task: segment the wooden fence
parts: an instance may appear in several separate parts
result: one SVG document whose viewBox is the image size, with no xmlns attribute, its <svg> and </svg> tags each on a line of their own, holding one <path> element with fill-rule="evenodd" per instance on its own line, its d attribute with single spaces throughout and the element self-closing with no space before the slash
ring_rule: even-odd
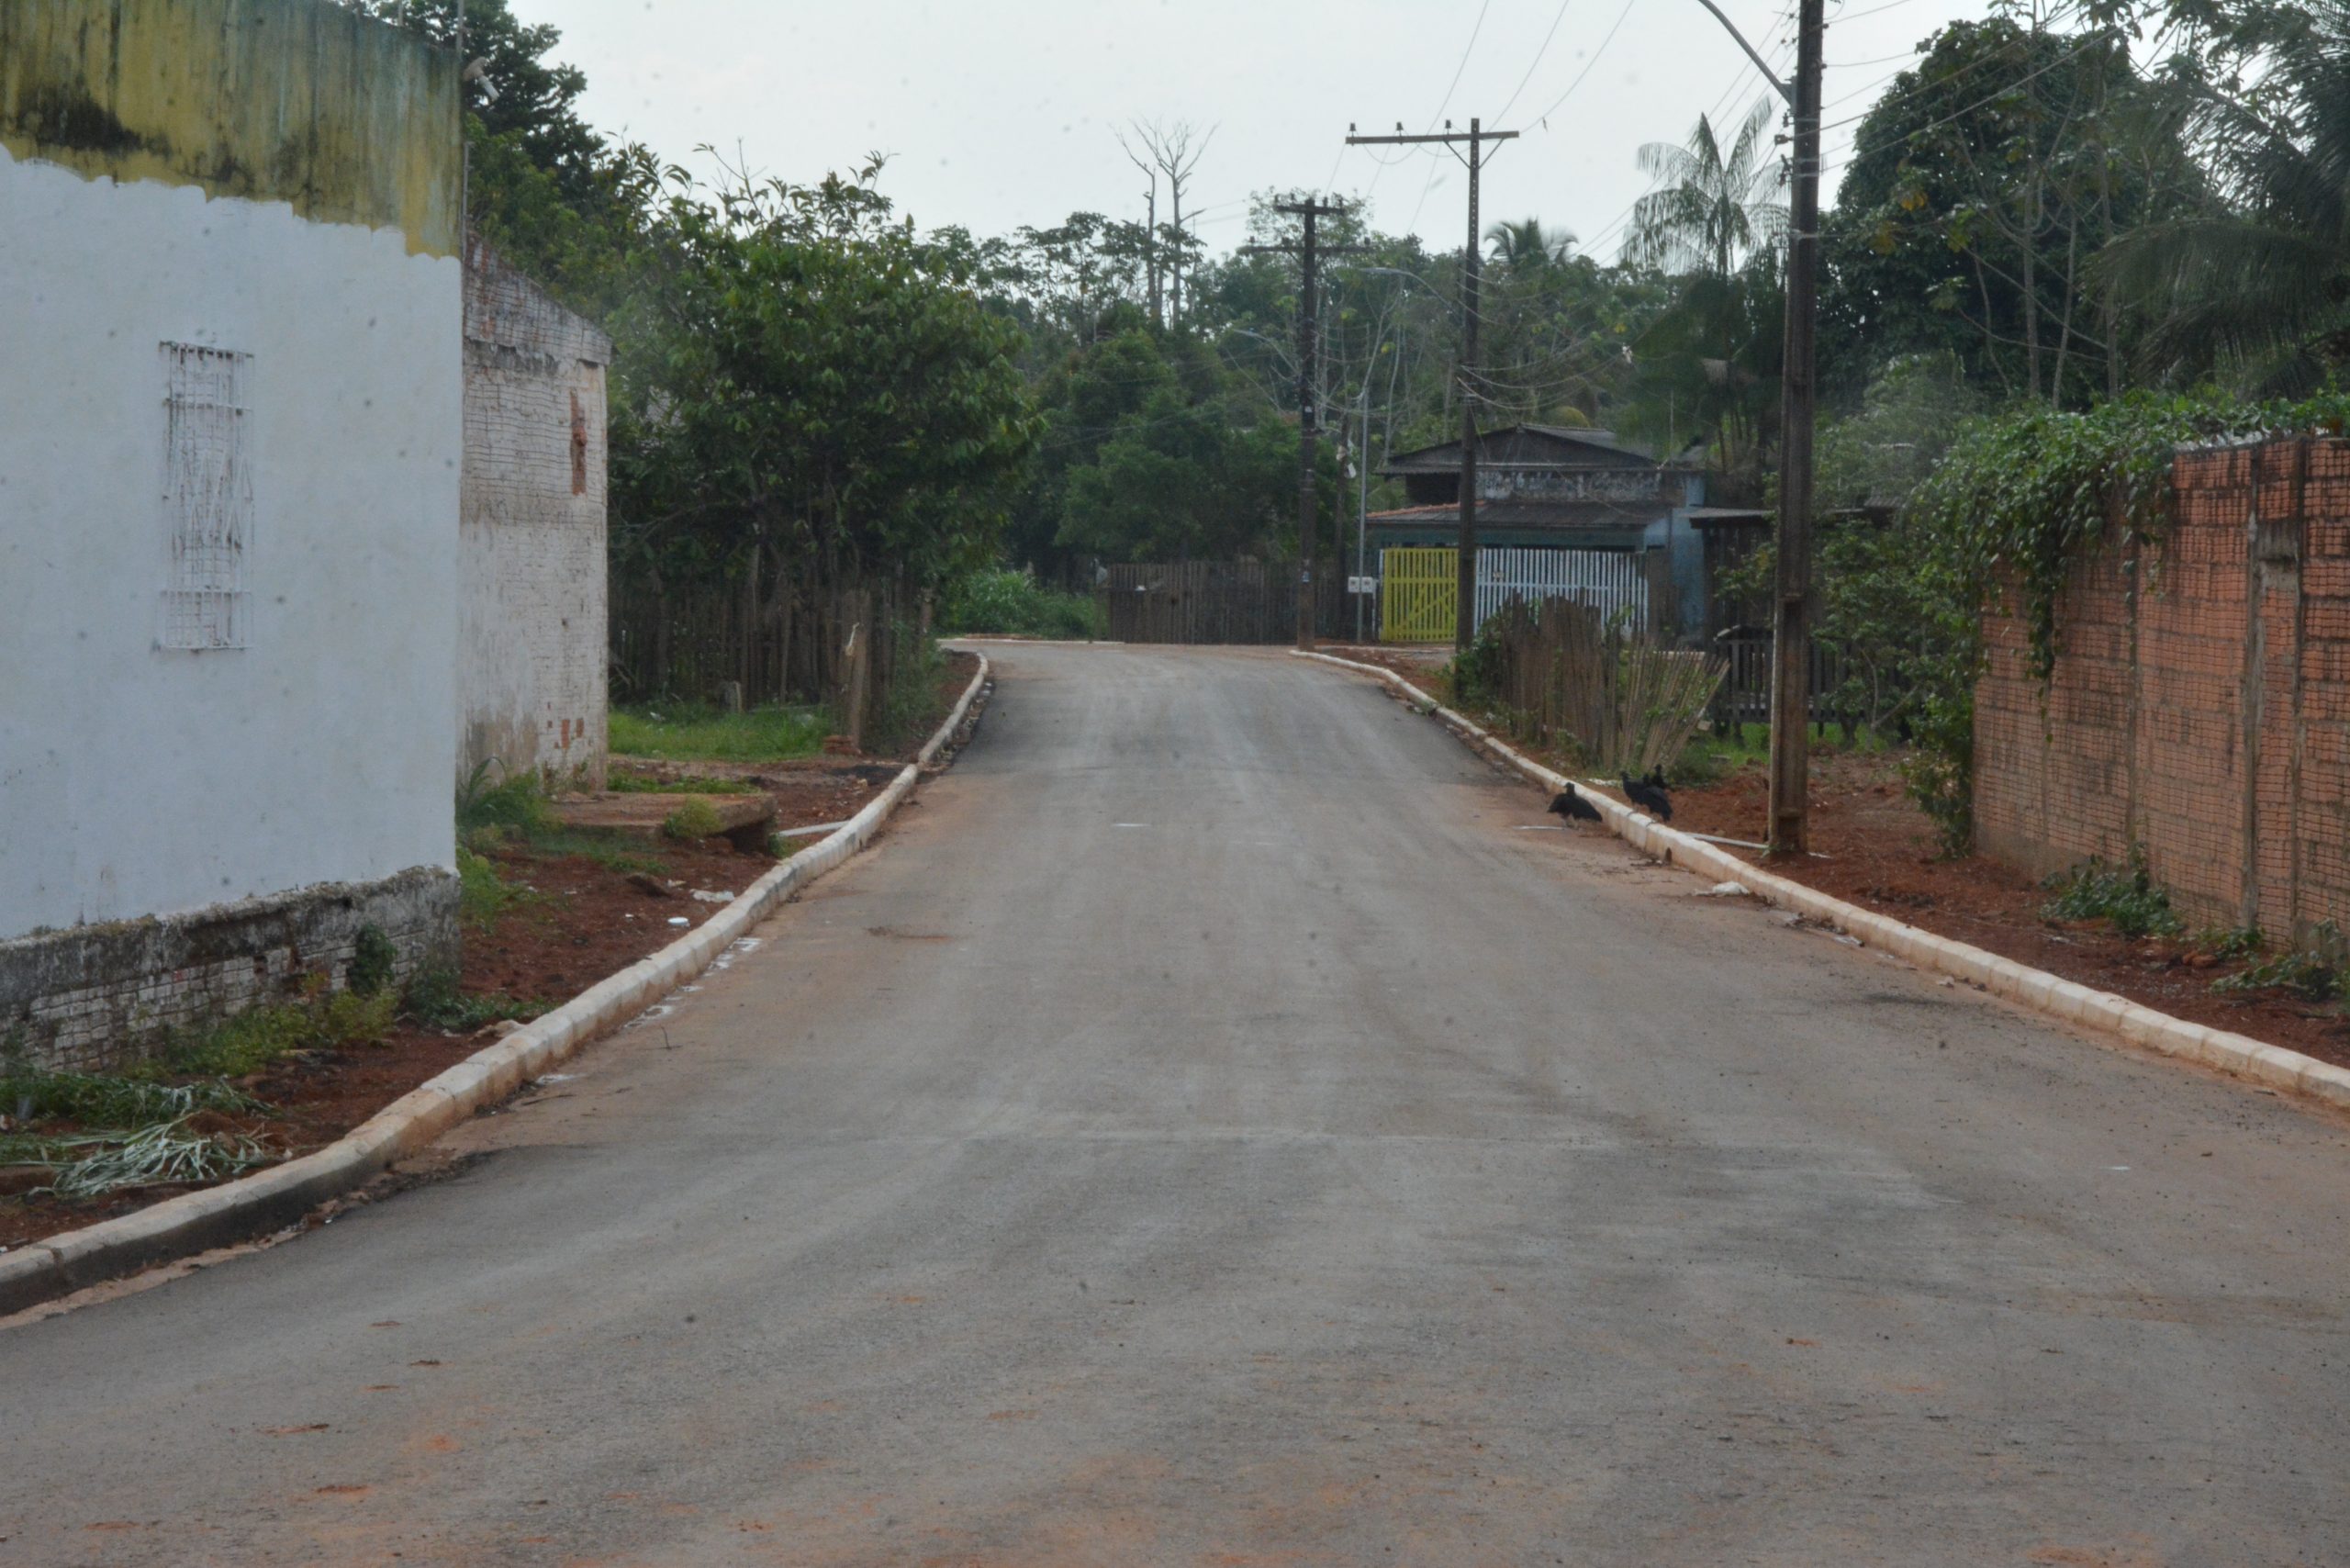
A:
<svg viewBox="0 0 2350 1568">
<path fill-rule="evenodd" d="M 1732 726 L 1751 723 L 1770 724 L 1773 654 L 1773 639 L 1769 633 L 1749 633 L 1716 639 L 1714 648 L 1725 658 L 1728 673 L 1710 708 L 1709 718 L 1717 733 L 1736 733 Z M 1851 726 L 1857 716 L 1839 711 L 1835 699 L 1846 683 L 1849 662 L 1839 649 L 1817 641 L 1811 644 L 1811 666 L 1807 711 L 1813 723 L 1835 722 Z"/>
<path fill-rule="evenodd" d="M 1592 767 L 1639 772 L 1672 764 L 1699 725 L 1724 676 L 1724 662 L 1715 655 L 1673 648 L 1604 614 L 1598 607 L 1562 597 L 1534 602 L 1513 597 L 1498 608 L 1483 627 L 1491 640 L 1490 663 L 1470 676 L 1465 698 L 1493 706 L 1505 728 L 1520 740 L 1576 752 Z"/>
<path fill-rule="evenodd" d="M 1249 562 L 1190 562 L 1111 566 L 1105 588 L 1109 639 L 1129 643 L 1285 644 L 1295 640 L 1299 568 L 1292 564 Z M 1351 635 L 1351 610 L 1343 576 L 1325 571 L 1315 584 L 1315 635 L 1335 640 Z"/>
<path fill-rule="evenodd" d="M 857 733 L 883 719 L 892 700 L 903 654 L 923 630 L 923 607 L 914 594 L 888 578 L 820 585 L 757 578 L 672 584 L 648 573 L 614 570 L 610 582 L 610 664 L 613 701 L 632 703 L 662 699 L 717 703 L 730 683 L 739 683 L 745 706 L 805 703 L 832 707 Z M 847 702 L 861 683 L 864 711 L 851 721 Z"/>
</svg>

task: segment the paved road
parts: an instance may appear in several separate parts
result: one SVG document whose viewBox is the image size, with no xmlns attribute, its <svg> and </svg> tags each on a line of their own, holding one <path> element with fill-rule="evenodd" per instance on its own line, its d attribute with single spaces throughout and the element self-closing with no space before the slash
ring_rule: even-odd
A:
<svg viewBox="0 0 2350 1568">
<path fill-rule="evenodd" d="M 1639 862 L 1612 841 L 1516 831 L 1541 805 L 1360 680 L 1269 654 L 1010 650 L 979 740 L 877 853 L 825 884 L 666 1014 L 589 1052 L 554 1097 L 467 1129 L 479 1163 L 285 1246 L 0 1337 L 0 1561 L 50 1563 L 1528 1564 L 2243 1564 L 2350 1562 L 2350 1138 L 2341 1122 L 2163 1061 L 2071 1036 Z"/>
</svg>

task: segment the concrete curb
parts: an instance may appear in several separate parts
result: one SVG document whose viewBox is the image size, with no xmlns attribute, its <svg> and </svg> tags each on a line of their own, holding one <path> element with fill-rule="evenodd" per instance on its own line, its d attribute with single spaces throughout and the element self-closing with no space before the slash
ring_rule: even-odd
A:
<svg viewBox="0 0 2350 1568">
<path fill-rule="evenodd" d="M 2262 1085 L 2350 1109 L 2350 1070 L 2243 1036 L 2194 1024 L 1854 906 L 1729 855 L 1535 762 L 1471 720 L 1444 706 L 1390 669 L 1333 655 L 1292 650 L 1299 656 L 1381 678 L 1468 740 L 1554 792 L 1572 789 L 1599 811 L 1606 826 L 1637 848 L 1716 881 L 1735 880 L 1764 902 L 1838 930 L 1929 970 L 1956 979 L 2061 1020 L 2113 1032 L 2131 1043 L 2195 1061 Z"/>
<path fill-rule="evenodd" d="M 293 1223 L 320 1203 L 357 1187 L 485 1106 L 491 1105 L 705 969 L 717 956 L 798 890 L 846 861 L 869 843 L 964 723 L 990 675 L 988 659 L 979 655 L 979 668 L 943 724 L 886 789 L 837 831 L 774 868 L 696 930 L 603 980 L 407 1093 L 328 1147 L 230 1182 L 173 1198 L 128 1215 L 50 1238 L 0 1257 L 0 1316 L 166 1260 L 243 1240 Z"/>
</svg>

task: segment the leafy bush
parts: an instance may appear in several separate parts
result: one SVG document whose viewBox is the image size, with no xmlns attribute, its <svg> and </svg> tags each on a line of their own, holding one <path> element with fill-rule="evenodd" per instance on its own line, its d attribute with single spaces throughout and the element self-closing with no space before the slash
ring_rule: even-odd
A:
<svg viewBox="0 0 2350 1568">
<path fill-rule="evenodd" d="M 2277 955 L 2214 981 L 2210 989 L 2217 995 L 2246 994 L 2265 991 L 2282 991 L 2311 1002 L 2324 1002 L 2341 993 L 2341 978 L 2338 969 L 2315 955 L 2298 950 Z"/>
<path fill-rule="evenodd" d="M 2045 883 L 2056 895 L 2042 908 L 2042 918 L 2057 921 L 2107 921 L 2123 936 L 2134 938 L 2150 935 L 2177 935 L 2185 925 L 2171 907 L 2166 890 L 2153 884 L 2141 850 L 2133 848 L 2126 867 L 2112 867 L 2094 857 L 2083 865 Z"/>
<path fill-rule="evenodd" d="M 661 823 L 661 832 L 672 840 L 688 841 L 708 838 L 722 831 L 723 824 L 716 809 L 705 800 L 688 800 L 670 812 Z"/>
<path fill-rule="evenodd" d="M 1045 588 L 1024 569 L 1001 568 L 975 571 L 948 585 L 938 610 L 938 626 L 945 633 L 1022 635 L 1067 640 L 1094 640 L 1106 634 L 1106 613 L 1095 596 Z"/>
<path fill-rule="evenodd" d="M 375 1043 L 390 1031 L 398 1011 L 398 995 L 388 988 L 374 995 L 319 989 L 296 1002 L 250 1008 L 190 1036 L 182 1036 L 142 1070 L 153 1076 L 174 1075 L 233 1079 L 255 1073 L 294 1052 Z"/>
</svg>

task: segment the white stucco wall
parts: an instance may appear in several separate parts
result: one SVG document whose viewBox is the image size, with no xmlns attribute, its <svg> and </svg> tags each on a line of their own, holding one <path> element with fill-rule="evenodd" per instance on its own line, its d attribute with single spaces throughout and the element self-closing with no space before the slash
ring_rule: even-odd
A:
<svg viewBox="0 0 2350 1568">
<path fill-rule="evenodd" d="M 378 879 L 415 866 L 452 866 L 462 266 L 457 257 L 414 254 L 400 230 L 303 220 L 284 204 L 207 197 L 193 187 L 90 178 L 0 151 L 0 934 L 175 912 L 324 882 Z M 162 504 L 165 342 L 204 344 L 250 354 L 243 383 L 253 506 L 244 568 L 250 633 L 244 648 L 196 653 L 158 646 L 172 555 Z"/>
</svg>

